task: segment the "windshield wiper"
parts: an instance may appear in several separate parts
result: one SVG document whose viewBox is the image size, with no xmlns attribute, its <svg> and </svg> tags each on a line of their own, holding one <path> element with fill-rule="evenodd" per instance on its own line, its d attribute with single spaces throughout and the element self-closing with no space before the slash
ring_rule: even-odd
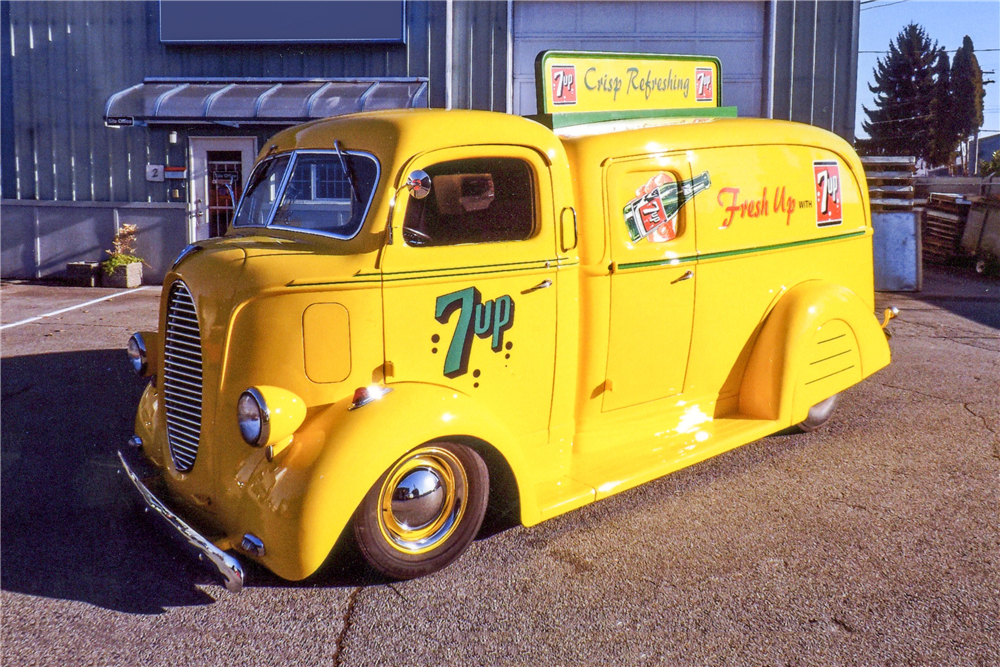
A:
<svg viewBox="0 0 1000 667">
<path fill-rule="evenodd" d="M 353 173 L 348 167 L 346 161 L 340 148 L 339 141 L 335 139 L 334 146 L 346 178 L 351 188 L 353 198 L 352 201 L 360 202 L 361 201 L 354 182 Z"/>
</svg>

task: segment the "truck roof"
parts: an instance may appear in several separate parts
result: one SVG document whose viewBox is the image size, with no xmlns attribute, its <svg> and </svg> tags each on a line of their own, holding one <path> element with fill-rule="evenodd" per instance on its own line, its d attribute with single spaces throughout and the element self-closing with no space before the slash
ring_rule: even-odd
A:
<svg viewBox="0 0 1000 667">
<path fill-rule="evenodd" d="M 678 151 L 695 151 L 742 146 L 758 146 L 771 144 L 811 146 L 825 149 L 839 155 L 859 180 L 864 180 L 864 170 L 853 148 L 839 136 L 817 127 L 795 122 L 753 118 L 705 118 L 669 119 L 660 118 L 609 122 L 563 128 L 559 132 L 563 147 L 574 170 L 578 173 L 601 168 L 609 158 L 627 158 L 635 156 L 663 154 Z"/>
<path fill-rule="evenodd" d="M 297 149 L 333 149 L 335 140 L 346 150 L 364 150 L 374 153 L 384 165 L 397 165 L 415 155 L 440 148 L 480 144 L 508 144 L 534 147 L 551 162 L 567 152 L 574 156 L 574 161 L 601 162 L 604 158 L 716 147 L 764 144 L 796 144 L 823 147 L 838 153 L 853 165 L 856 158 L 850 144 L 834 134 L 806 124 L 757 118 L 655 118 L 605 122 L 562 128 L 556 133 L 532 119 L 497 112 L 458 110 L 407 109 L 359 113 L 319 120 L 287 129 L 275 135 L 260 154 Z"/>
<path fill-rule="evenodd" d="M 557 131 L 564 143 L 611 155 L 645 154 L 716 147 L 767 144 L 794 144 L 819 146 L 843 153 L 846 147 L 851 154 L 850 145 L 838 136 L 820 128 L 800 123 L 768 119 L 750 118 L 651 118 L 622 121 L 612 121 L 562 128 Z"/>
<path fill-rule="evenodd" d="M 275 135 L 261 153 L 301 149 L 332 149 L 336 139 L 345 150 L 366 150 L 374 153 L 384 164 L 398 155 L 403 159 L 430 150 L 457 146 L 481 144 L 508 144 L 533 146 L 553 159 L 561 149 L 559 140 L 554 133 L 543 125 L 525 118 L 497 112 L 453 110 L 406 109 L 358 113 L 319 120 L 287 129 Z"/>
</svg>

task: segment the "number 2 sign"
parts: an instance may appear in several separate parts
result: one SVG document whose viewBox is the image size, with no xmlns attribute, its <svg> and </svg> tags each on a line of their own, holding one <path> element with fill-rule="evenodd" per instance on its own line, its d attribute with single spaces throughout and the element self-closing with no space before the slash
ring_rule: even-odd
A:
<svg viewBox="0 0 1000 667">
<path fill-rule="evenodd" d="M 160 182 L 164 181 L 165 175 L 164 166 L 162 165 L 146 164 L 146 180 L 152 182 Z"/>
</svg>

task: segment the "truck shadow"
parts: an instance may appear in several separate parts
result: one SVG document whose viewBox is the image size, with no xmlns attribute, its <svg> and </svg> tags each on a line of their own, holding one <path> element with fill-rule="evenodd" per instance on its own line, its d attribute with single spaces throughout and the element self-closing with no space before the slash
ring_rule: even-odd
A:
<svg viewBox="0 0 1000 667">
<path fill-rule="evenodd" d="M 957 264 L 952 266 L 925 266 L 923 291 L 909 294 L 913 299 L 950 312 L 961 317 L 993 329 L 1000 330 L 1000 275 L 979 275 L 969 266 Z M 887 304 L 892 303 L 892 293 L 881 293 L 881 297 Z"/>
<path fill-rule="evenodd" d="M 916 295 L 916 299 L 982 325 L 1000 331 L 1000 299 L 996 298 L 958 297 L 949 298 L 933 297 L 927 297 Z M 997 293 L 1000 294 L 1000 281 L 997 281 Z"/>
<path fill-rule="evenodd" d="M 173 548 L 170 542 L 138 511 L 123 475 L 119 472 L 116 450 L 133 432 L 134 411 L 146 383 L 128 371 L 123 350 L 100 350 L 3 358 L 0 364 L 3 380 L 0 416 L 2 506 L 0 510 L 0 562 L 0 589 L 23 594 L 76 601 L 127 613 L 161 614 L 169 607 L 210 604 L 214 598 L 193 584 L 215 581 Z M 310 585 L 354 586 L 384 583 L 348 557 Z M 251 564 L 247 573 L 249 586 L 294 586 Z"/>
</svg>

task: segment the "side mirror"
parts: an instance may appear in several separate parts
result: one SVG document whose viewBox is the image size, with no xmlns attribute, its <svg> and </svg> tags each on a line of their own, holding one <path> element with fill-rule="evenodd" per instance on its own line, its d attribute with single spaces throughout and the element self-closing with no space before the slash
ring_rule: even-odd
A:
<svg viewBox="0 0 1000 667">
<path fill-rule="evenodd" d="M 411 197 L 419 200 L 429 196 L 431 189 L 431 177 L 425 171 L 419 170 L 415 170 L 409 174 L 404 187 L 409 188 Z"/>
</svg>

